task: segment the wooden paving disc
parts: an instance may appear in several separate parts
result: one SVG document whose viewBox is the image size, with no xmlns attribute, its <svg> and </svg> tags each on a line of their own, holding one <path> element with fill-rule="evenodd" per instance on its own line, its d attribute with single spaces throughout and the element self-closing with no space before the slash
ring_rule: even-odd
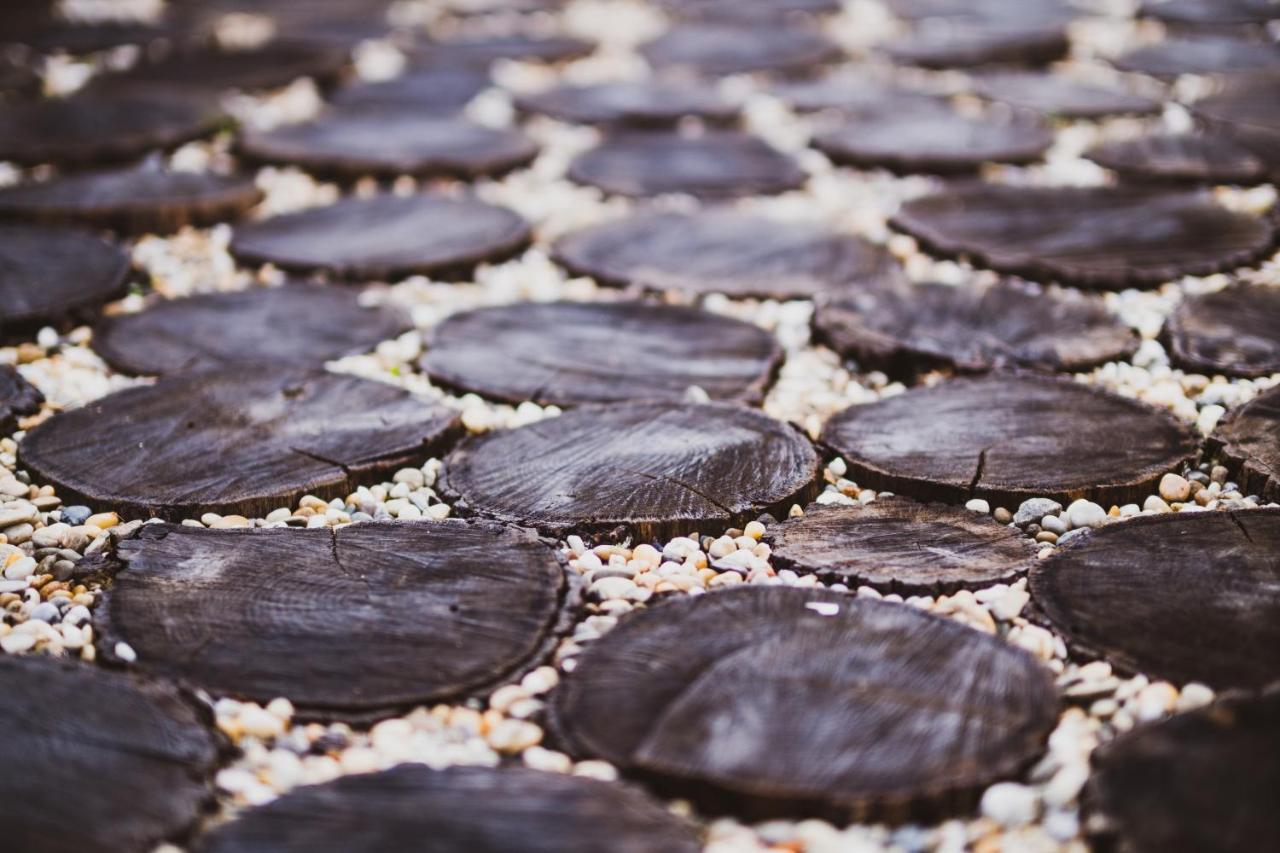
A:
<svg viewBox="0 0 1280 853">
<path fill-rule="evenodd" d="M 134 668 L 220 696 L 235 696 L 264 703 L 283 695 L 310 718 L 357 718 L 481 694 L 535 665 L 553 642 L 568 584 L 554 550 L 530 532 L 489 522 L 448 520 L 441 522 L 364 523 L 337 529 L 254 529 L 223 531 L 169 524 L 144 525 L 136 535 L 120 541 L 104 567 L 113 579 L 95 611 L 94 627 L 100 654 L 114 661 L 116 644 L 126 642 L 138 655 Z"/>
<path fill-rule="evenodd" d="M 1091 756 L 1094 772 L 1084 794 L 1088 817 L 1086 826 L 1098 849 L 1118 849 L 1144 853 L 1200 853 L 1209 849 L 1221 853 L 1241 853 L 1280 848 L 1280 815 L 1274 807 L 1274 793 L 1280 786 L 1280 690 L 1273 688 L 1259 696 L 1227 695 L 1210 705 L 1152 725 L 1143 726 L 1099 748 Z"/>
<path fill-rule="evenodd" d="M 1016 528 L 996 522 L 991 516 L 942 504 L 925 504 L 902 498 L 887 498 L 854 507 L 810 505 L 803 516 L 769 527 L 765 540 L 772 546 L 772 562 L 776 566 L 814 574 L 855 587 L 863 584 L 903 595 L 935 595 L 965 588 L 975 589 L 999 583 L 1011 583 L 1032 566 L 1037 546 Z"/>
<path fill-rule="evenodd" d="M 1033 280 L 1054 281 L 1092 289 L 1119 290 L 1130 287 L 1152 287 L 1185 275 L 1206 275 L 1248 264 L 1268 254 L 1276 241 L 1275 224 L 1266 219 L 1232 211 L 1217 204 L 1207 192 L 1153 187 L 1034 187 L 974 185 L 905 202 L 890 224 L 916 237 L 927 249 L 948 256 L 965 255 L 978 264 Z"/>
<path fill-rule="evenodd" d="M 296 165 L 315 174 L 352 180 L 368 175 L 390 179 L 405 174 L 422 178 L 453 177 L 465 179 L 502 174 L 532 162 L 538 152 L 538 145 L 518 131 L 490 128 L 461 117 L 426 115 L 397 106 L 384 108 L 333 109 L 311 122 L 289 125 L 266 131 L 248 131 L 239 138 L 238 152 L 252 162 Z"/>
<path fill-rule="evenodd" d="M 386 110 L 402 110 L 420 115 L 437 115 L 458 113 L 480 92 L 492 85 L 488 73 L 470 68 L 433 68 L 429 67 L 409 71 L 401 76 L 383 81 L 356 84 L 339 89 L 330 99 L 330 103 L 345 110 L 366 109 L 375 110 L 384 115 Z"/>
<path fill-rule="evenodd" d="M 833 14 L 841 10 L 840 0 L 660 0 L 657 4 L 670 16 L 676 19 L 762 25 L 785 23 L 791 19 L 802 23 L 813 16 Z"/>
<path fill-rule="evenodd" d="M 1067 119 L 1091 119 L 1114 115 L 1148 115 L 1160 112 L 1162 106 L 1160 101 L 1120 89 L 1097 85 L 1050 73 L 1009 71 L 985 74 L 974 80 L 974 89 L 981 97 L 1013 106 Z"/>
<path fill-rule="evenodd" d="M 360 483 L 437 454 L 460 433 L 460 418 L 450 410 L 426 402 L 395 386 L 351 376 L 290 369 L 248 374 L 243 366 L 171 376 L 152 385 L 121 390 L 83 407 L 58 414 L 28 432 L 20 447 L 22 463 L 38 482 L 54 485 L 65 502 L 75 501 L 134 517 L 197 518 L 205 512 L 261 517 L 281 506 L 292 506 L 306 493 L 327 499 L 348 494 Z"/>
<path fill-rule="evenodd" d="M 318 367 L 328 360 L 373 349 L 379 343 L 414 328 L 406 312 L 393 307 L 361 308 L 359 289 L 297 283 L 276 287 L 260 287 L 238 292 L 214 293 L 162 301 L 140 312 L 106 317 L 95 326 L 91 345 L 115 371 L 137 375 L 165 375 L 195 368 L 237 365 L 309 365 Z"/>
<path fill-rule="evenodd" d="M 1280 645 L 1280 568 L 1275 557 L 1280 546 L 1280 511 L 1264 509 L 1147 516 L 1089 531 L 1032 569 L 1030 587 L 1035 602 L 1072 648 L 1101 657 L 1124 670 L 1180 683 L 1197 680 L 1216 689 L 1261 687 L 1280 678 L 1280 660 L 1274 652 Z"/>
<path fill-rule="evenodd" d="M 553 248 L 554 258 L 576 275 L 589 275 L 604 284 L 658 291 L 679 290 L 695 293 L 723 293 L 737 297 L 800 299 L 840 295 L 857 289 L 902 281 L 902 271 L 888 251 L 856 237 L 813 224 L 730 211 L 705 210 L 694 214 L 648 213 L 594 226 L 562 238 Z"/>
<path fill-rule="evenodd" d="M 102 76 L 90 85 L 100 91 L 162 91 L 215 94 L 228 90 L 257 91 L 281 88 L 305 76 L 324 87 L 335 83 L 352 61 L 348 50 L 344 46 L 281 38 L 253 50 L 222 50 L 206 49 L 178 51 L 157 62 L 141 63 L 126 72 Z"/>
<path fill-rule="evenodd" d="M 42 84 L 41 76 L 25 63 L 11 60 L 0 55 L 0 98 L 25 97 L 39 94 Z"/>
<path fill-rule="evenodd" d="M 855 112 L 906 109 L 914 110 L 947 109 L 947 103 L 941 96 L 907 88 L 885 81 L 858 75 L 838 73 L 815 79 L 794 80 L 783 82 L 771 88 L 770 92 L 796 111 L 807 112 L 826 110 L 837 110 Z"/>
<path fill-rule="evenodd" d="M 1210 375 L 1221 373 L 1232 376 L 1261 377 L 1280 372 L 1280 288 L 1236 284 L 1219 291 L 1185 299 L 1167 320 L 1162 335 L 1172 361 L 1181 368 Z"/>
<path fill-rule="evenodd" d="M 982 377 L 954 379 L 932 387 L 920 388 L 870 404 L 850 406 L 827 422 L 822 441 L 842 455 L 850 469 L 849 478 L 865 487 L 958 504 L 976 497 L 1010 509 L 1033 497 L 1047 497 L 1065 503 L 1083 497 L 1106 506 L 1144 500 L 1165 473 L 1192 461 L 1200 444 L 1194 432 L 1165 412 L 1106 391 L 1069 380 L 1032 374 L 994 373 Z"/>
<path fill-rule="evenodd" d="M 87 231 L 56 226 L 13 224 L 0 224 L 0 340 L 20 336 L 43 325 L 60 325 L 91 316 L 100 305 L 122 294 L 130 266 L 129 256 L 121 247 Z"/>
<path fill-rule="evenodd" d="M 628 614 L 612 631 L 587 647 L 550 702 L 550 722 L 574 754 L 598 756 L 712 812 L 727 810 L 746 820 L 812 813 L 838 820 L 899 820 L 944 814 L 969 803 L 980 788 L 1015 773 L 1037 756 L 1058 715 L 1052 676 L 1025 653 L 993 637 L 905 605 L 862 599 L 836 592 L 782 587 L 748 587 L 673 600 Z"/>
<path fill-rule="evenodd" d="M 1227 135 L 1265 163 L 1272 183 L 1280 181 L 1280 104 L 1274 94 L 1280 84 L 1280 74 L 1241 75 L 1222 92 L 1195 102 L 1191 107 L 1193 114 L 1214 133 Z"/>
<path fill-rule="evenodd" d="M 1261 495 L 1265 500 L 1280 502 L 1280 391 L 1272 389 L 1231 412 L 1221 421 L 1208 442 L 1208 450 L 1221 454 L 1244 493 Z"/>
<path fill-rule="evenodd" d="M 737 119 L 738 109 L 719 95 L 715 89 L 695 84 L 676 85 L 646 82 L 621 82 L 584 85 L 563 85 L 537 93 L 515 97 L 516 107 L 526 113 L 542 114 L 563 122 L 638 127 L 661 127 L 674 125 L 686 117 L 695 117 L 712 124 L 728 124 Z"/>
<path fill-rule="evenodd" d="M 780 74 L 803 74 L 823 65 L 839 61 L 843 54 L 838 46 L 819 33 L 808 29 L 773 26 L 749 26 L 719 23 L 695 23 L 676 26 L 661 36 L 640 46 L 639 53 L 655 68 L 680 68 L 711 76 L 717 76 L 756 72 L 770 72 Z"/>
<path fill-rule="evenodd" d="M 87 665 L 34 657 L 0 656 L 0 718 L 4 719 L 5 737 L 0 739 L 0 764 L 10 769 L 0 775 L 0 812 L 6 849 L 28 853 L 65 853 L 69 851 L 148 851 L 188 830 L 213 803 L 212 777 L 219 759 L 220 741 L 210 727 L 209 715 L 170 687 Z"/>
<path fill-rule="evenodd" d="M 38 412 L 45 398 L 39 390 L 31 384 L 11 365 L 0 365 L 0 434 L 8 435 L 16 429 L 18 416 L 32 415 Z"/>
<path fill-rule="evenodd" d="M 516 212 L 477 201 L 422 195 L 403 197 L 386 194 L 370 198 L 346 198 L 332 205 L 274 217 L 237 227 L 230 251 L 244 262 L 256 264 L 270 263 L 287 270 L 306 272 L 320 270 L 339 277 L 358 279 L 390 279 L 417 274 L 456 279 L 467 275 L 479 264 L 504 260 L 522 251 L 530 243 L 531 228 Z"/>
<path fill-rule="evenodd" d="M 885 4 L 895 16 L 911 21 L 942 19 L 960 23 L 969 22 L 979 23 L 1020 21 L 1039 22 L 1067 22 L 1082 13 L 1070 0 L 886 0 Z"/>
<path fill-rule="evenodd" d="M 1070 46 L 1063 26 L 1031 21 L 987 21 L 969 23 L 943 22 L 937 27 L 927 23 L 918 27 L 915 32 L 886 44 L 883 49 L 893 62 L 933 69 L 970 68 L 991 65 L 1042 66 L 1066 57 Z"/>
<path fill-rule="evenodd" d="M 719 531 L 754 519 L 764 512 L 786 512 L 794 503 L 804 503 L 816 496 L 820 460 L 810 441 L 796 429 L 753 410 L 729 404 L 636 404 L 580 407 L 556 418 L 465 440 L 447 459 L 441 478 L 446 491 L 456 497 L 454 508 L 491 518 L 523 524 L 555 536 L 570 532 L 612 535 L 624 527 L 639 541 L 664 540 L 695 531 Z"/>
<path fill-rule="evenodd" d="M 1140 16 L 1152 18 L 1172 25 L 1193 27 L 1263 25 L 1270 20 L 1280 18 L 1280 10 L 1272 0 L 1157 0 L 1153 2 L 1146 0 L 1137 11 Z"/>
<path fill-rule="evenodd" d="M 172 38 L 176 34 L 164 26 L 125 21 L 102 21 L 92 24 L 70 22 L 59 16 L 52 18 L 47 24 L 25 32 L 20 29 L 12 40 L 45 53 L 59 53 L 80 56 L 102 52 L 125 46 L 146 47 Z M 0 41 L 11 41 L 7 37 L 0 35 Z"/>
<path fill-rule="evenodd" d="M 1107 312 L 1099 298 L 1074 294 L 1053 294 L 1013 283 L 1001 283 L 987 287 L 925 284 L 908 287 L 862 289 L 829 304 L 816 307 L 813 324 L 817 338 L 844 356 L 858 361 L 864 368 L 881 370 L 896 376 L 911 377 L 937 369 L 978 372 L 1000 367 L 1024 367 L 1076 372 L 1133 356 L 1140 342 L 1133 330 Z"/>
<path fill-rule="evenodd" d="M 1266 182 L 1267 178 L 1266 164 L 1247 149 L 1227 137 L 1192 134 L 1155 134 L 1137 138 L 1103 143 L 1084 151 L 1084 157 L 1116 172 L 1121 179 L 1194 183 L 1245 184 Z"/>
<path fill-rule="evenodd" d="M 510 766 L 497 768 L 456 766 L 440 771 L 421 765 L 403 764 L 381 772 L 348 776 L 324 784 L 298 788 L 272 803 L 242 813 L 238 819 L 219 827 L 195 845 L 195 853 L 398 853 L 409 850 L 471 851 L 475 853 L 603 853 L 694 853 L 701 849 L 697 829 L 636 788 L 583 777 Z"/>
<path fill-rule="evenodd" d="M 1121 70 L 1146 74 L 1157 77 L 1176 77 L 1183 74 L 1234 74 L 1264 71 L 1273 72 L 1280 70 L 1280 46 L 1223 36 L 1204 35 L 1169 39 L 1131 51 L 1117 58 L 1113 64 Z"/>
<path fill-rule="evenodd" d="M 594 51 L 596 45 L 583 39 L 566 36 L 535 36 L 519 33 L 475 38 L 453 39 L 429 42 L 417 49 L 412 55 L 413 62 L 425 65 L 450 68 L 466 67 L 485 68 L 500 60 L 513 60 L 525 62 L 559 63 L 588 56 Z"/>
</svg>

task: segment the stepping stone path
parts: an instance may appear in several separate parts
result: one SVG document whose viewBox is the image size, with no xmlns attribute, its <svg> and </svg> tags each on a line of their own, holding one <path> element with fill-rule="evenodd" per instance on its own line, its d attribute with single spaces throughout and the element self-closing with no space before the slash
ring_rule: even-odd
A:
<svg viewBox="0 0 1280 853">
<path fill-rule="evenodd" d="M 1280 390 L 1272 389 L 1227 414 L 1210 438 L 1209 450 L 1220 454 L 1229 468 L 1233 470 L 1236 480 L 1247 493 L 1261 495 L 1264 500 L 1280 502 Z"/>
<path fill-rule="evenodd" d="M 1030 587 L 1034 600 L 1074 651 L 1105 658 L 1124 670 L 1182 683 L 1195 680 L 1216 688 L 1258 688 L 1280 678 L 1280 661 L 1273 651 L 1280 646 L 1280 578 L 1275 557 L 1280 544 L 1280 510 L 1235 510 L 1227 512 L 1158 515 L 1125 521 L 1087 533 L 1032 569 Z"/>
<path fill-rule="evenodd" d="M 129 257 L 122 248 L 88 231 L 63 227 L 0 223 L 0 340 L 50 324 L 62 325 L 90 316 L 103 303 L 122 294 L 130 266 Z"/>
<path fill-rule="evenodd" d="M 890 59 L 897 63 L 932 69 L 965 69 L 991 65 L 1016 65 L 1043 66 L 1065 57 L 1069 50 L 1067 35 L 1063 27 L 1037 22 L 1005 22 L 984 21 L 966 23 L 946 22 L 936 27 L 926 24 L 913 33 L 889 43 L 884 48 Z"/>
<path fill-rule="evenodd" d="M 373 349 L 381 341 L 393 338 L 413 328 L 406 313 L 393 307 L 361 308 L 359 289 L 303 284 L 288 285 L 164 300 L 140 312 L 103 318 L 94 329 L 92 347 L 115 371 L 137 375 L 164 375 L 196 368 L 238 365 L 308 365 L 319 367 L 328 360 Z"/>
<path fill-rule="evenodd" d="M 94 627 L 100 652 L 113 661 L 118 642 L 135 650 L 138 669 L 220 696 L 242 696 L 263 703 L 285 696 L 309 718 L 366 719 L 414 705 L 453 701 L 483 694 L 536 664 L 553 643 L 568 582 L 553 549 L 528 532 L 488 522 L 450 520 L 437 522 L 367 523 L 332 529 L 211 530 L 166 524 L 148 525 L 117 544 L 104 569 L 113 579 L 95 613 Z"/>
<path fill-rule="evenodd" d="M 91 84 L 93 90 L 114 91 L 158 91 L 198 95 L 203 94 L 214 95 L 227 90 L 258 91 L 282 88 L 300 78 L 309 77 L 322 87 L 335 83 L 350 64 L 350 52 L 339 46 L 297 40 L 281 39 L 252 50 L 214 50 L 208 49 L 179 51 L 157 62 L 142 62 L 124 73 L 104 75 Z"/>
<path fill-rule="evenodd" d="M 18 417 L 37 413 L 45 399 L 42 393 L 22 377 L 15 368 L 9 365 L 0 365 L 0 434 L 7 435 L 17 429 Z"/>
<path fill-rule="evenodd" d="M 1186 182 L 1192 183 L 1249 184 L 1265 182 L 1267 170 L 1264 161 L 1230 138 L 1189 134 L 1162 134 L 1100 144 L 1085 151 L 1084 157 L 1116 172 L 1122 180 Z"/>
<path fill-rule="evenodd" d="M 302 787 L 269 804 L 245 812 L 235 821 L 222 825 L 196 844 L 195 853 L 381 853 L 421 847 L 425 838 L 434 849 L 500 853 L 516 850 L 532 853 L 597 853 L 605 849 L 622 853 L 696 853 L 701 847 L 696 829 L 638 790 L 616 783 L 518 767 L 452 767 L 441 771 L 404 763 L 387 771 L 346 777 L 320 785 Z"/>
<path fill-rule="evenodd" d="M 519 303 L 456 314 L 432 330 L 420 367 L 438 384 L 514 404 L 529 400 L 544 405 L 570 406 L 582 403 L 624 402 L 641 399 L 679 401 L 696 385 L 713 400 L 759 403 L 783 358 L 782 348 L 770 333 L 754 325 L 692 308 L 631 302 L 613 303 L 549 303 Z"/>
<path fill-rule="evenodd" d="M 1169 414 L 1130 399 L 1066 379 L 1015 373 L 995 373 L 977 378 L 955 379 L 935 386 L 915 389 L 871 404 L 853 406 L 829 419 L 821 440 L 843 457 L 850 470 L 848 477 L 864 487 L 958 504 L 979 497 L 995 506 L 1016 507 L 1026 499 L 1045 496 L 1064 504 L 1083 497 L 1106 506 L 1142 500 L 1153 492 L 1162 475 L 1193 460 L 1199 446 L 1195 434 Z"/>
<path fill-rule="evenodd" d="M 1065 119 L 1095 119 L 1113 115 L 1148 115 L 1161 112 L 1161 103 L 1157 100 L 1133 93 L 1080 81 L 1054 74 L 1038 72 L 996 72 L 977 77 L 973 84 L 975 92 L 983 98 Z"/>
<path fill-rule="evenodd" d="M 350 376 L 289 370 L 248 373 L 241 366 L 169 377 L 151 385 L 126 389 L 51 418 L 29 432 L 20 446 L 21 461 L 36 481 L 53 485 L 63 500 L 116 511 L 132 517 L 198 518 L 206 512 L 261 517 L 280 506 L 293 506 L 305 493 L 327 498 L 348 495 L 358 483 L 438 454 L 460 431 L 460 420 L 454 412 L 418 399 L 398 387 Z"/>
<path fill-rule="evenodd" d="M 1168 38 L 1163 41 L 1125 53 L 1113 62 L 1122 71 L 1141 73 L 1160 78 L 1173 78 L 1185 74 L 1232 74 L 1280 71 L 1280 47 L 1270 44 L 1222 36 L 1203 35 L 1183 38 Z"/>
<path fill-rule="evenodd" d="M 769 25 L 751 26 L 722 23 L 679 24 L 657 38 L 640 46 L 639 53 L 656 69 L 685 69 L 712 77 L 753 72 L 770 72 L 783 75 L 802 74 L 840 59 L 843 53 L 837 45 L 814 30 Z"/>
<path fill-rule="evenodd" d="M 679 86 L 657 83 L 624 83 L 561 86 L 532 94 L 517 96 L 514 103 L 522 112 L 542 114 L 563 122 L 638 127 L 658 127 L 675 125 L 684 117 L 695 117 L 712 124 L 728 124 L 737 119 L 739 109 L 722 98 L 713 88 L 696 85 Z"/>
<path fill-rule="evenodd" d="M 966 187 L 907 201 L 890 221 L 894 227 L 916 237 L 927 249 L 945 255 L 965 255 L 977 263 L 1001 272 L 1092 289 L 1119 290 L 1131 287 L 1152 287 L 1185 275 L 1206 275 L 1249 263 L 1269 253 L 1275 243 L 1275 224 L 1269 220 L 1227 210 L 1202 191 L 1128 187 L 1027 187 L 987 185 Z"/>
<path fill-rule="evenodd" d="M 1216 292 L 1186 298 L 1174 311 L 1165 323 L 1162 336 L 1173 363 L 1187 370 L 1212 375 L 1221 373 L 1232 376 L 1264 377 L 1280 371 L 1280 288 L 1236 283 Z"/>
<path fill-rule="evenodd" d="M 571 532 L 610 535 L 625 529 L 638 541 L 664 540 L 696 530 L 717 530 L 743 524 L 766 512 L 787 512 L 794 503 L 804 504 L 816 496 L 820 461 L 810 441 L 791 426 L 742 407 L 720 404 L 634 404 L 580 408 L 553 419 L 467 439 L 447 457 L 440 479 L 456 510 L 533 527 L 549 535 L 561 536 Z"/>
<path fill-rule="evenodd" d="M 331 104 L 344 110 L 370 109 L 383 116 L 390 110 L 406 110 L 418 115 L 444 115 L 458 113 L 480 92 L 492 85 L 487 73 L 471 69 L 455 68 L 428 68 L 409 70 L 402 76 L 383 81 L 364 83 L 348 86 L 337 91 L 330 100 Z"/>
<path fill-rule="evenodd" d="M 552 700 L 549 721 L 574 754 L 600 757 L 625 771 L 648 779 L 666 793 L 691 798 L 711 814 L 727 808 L 748 821 L 795 812 L 892 820 L 951 812 L 987 784 L 1011 775 L 1036 758 L 1058 715 L 1052 676 L 1025 653 L 993 637 L 905 605 L 861 599 L 846 594 L 781 587 L 750 587 L 673 600 L 630 613 L 609 633 L 586 648 Z"/>
<path fill-rule="evenodd" d="M 213 800 L 212 777 L 219 759 L 220 744 L 203 711 L 171 687 L 84 664 L 0 655 L 0 716 L 5 722 L 5 736 L 0 739 L 0 763 L 11 770 L 0 775 L 0 812 L 6 848 L 27 853 L 50 853 L 72 850 L 147 851 L 192 827 Z M 74 792 L 74 820 L 67 814 L 69 792 Z"/>
<path fill-rule="evenodd" d="M 412 53 L 412 60 L 424 66 L 485 68 L 500 60 L 514 60 L 526 62 L 560 63 L 590 55 L 596 49 L 592 43 L 578 38 L 561 36 L 541 37 L 514 33 L 506 35 L 428 42 Z"/>
<path fill-rule="evenodd" d="M 237 227 L 230 249 L 243 262 L 254 264 L 270 263 L 284 269 L 299 272 L 321 271 L 340 278 L 389 280 L 419 274 L 448 279 L 466 276 L 480 263 L 506 260 L 524 249 L 531 239 L 530 227 L 519 215 L 507 209 L 475 201 L 427 195 L 397 196 L 385 194 L 369 198 L 346 198 L 334 204 L 278 216 Z"/>
</svg>

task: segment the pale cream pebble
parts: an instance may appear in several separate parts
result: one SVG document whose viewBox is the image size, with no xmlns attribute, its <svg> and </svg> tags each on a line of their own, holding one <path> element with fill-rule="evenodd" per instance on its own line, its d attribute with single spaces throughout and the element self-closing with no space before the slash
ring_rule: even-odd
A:
<svg viewBox="0 0 1280 853">
<path fill-rule="evenodd" d="M 1176 706 L 1179 695 L 1178 690 L 1171 684 L 1167 682 L 1157 682 L 1144 687 L 1136 698 L 1137 707 L 1136 712 L 1137 719 L 1142 722 L 1153 721 L 1173 712 Z"/>
<path fill-rule="evenodd" d="M 342 752 L 338 759 L 341 770 L 344 774 L 355 774 L 372 772 L 381 768 L 381 760 L 376 750 L 366 747 L 352 747 Z"/>
<path fill-rule="evenodd" d="M 551 750 L 538 746 L 533 746 L 522 752 L 522 759 L 525 766 L 539 770 L 558 773 L 570 773 L 573 769 L 573 763 L 569 756 L 561 752 Z"/>
<path fill-rule="evenodd" d="M 511 705 L 517 701 L 526 698 L 529 694 L 521 685 L 507 685 L 497 689 L 489 698 L 489 708 L 504 714 Z"/>
<path fill-rule="evenodd" d="M 395 718 L 378 722 L 370 731 L 370 741 L 374 749 L 380 752 L 393 754 L 398 753 L 413 735 L 414 728 L 411 722 L 402 718 Z"/>
<path fill-rule="evenodd" d="M 265 710 L 287 723 L 291 720 L 295 713 L 295 709 L 291 701 L 284 697 L 278 697 L 273 699 L 265 706 Z"/>
<path fill-rule="evenodd" d="M 286 727 L 285 722 L 278 716 L 253 703 L 247 703 L 240 710 L 240 722 L 242 731 L 249 736 L 265 739 L 274 738 L 284 733 Z"/>
<path fill-rule="evenodd" d="M 503 719 L 495 725 L 485 738 L 488 744 L 498 751 L 508 753 L 516 753 L 538 744 L 542 740 L 543 734 L 542 729 L 535 724 L 526 721 L 507 719 Z"/>
<path fill-rule="evenodd" d="M 1175 710 L 1181 713 L 1205 706 L 1214 700 L 1215 696 L 1214 691 L 1202 683 L 1192 682 L 1183 686 L 1175 705 Z"/>
<path fill-rule="evenodd" d="M 597 779 L 604 781 L 616 781 L 619 774 L 614 766 L 607 762 L 599 760 L 585 760 L 575 763 L 572 769 L 573 775 Z"/>
</svg>

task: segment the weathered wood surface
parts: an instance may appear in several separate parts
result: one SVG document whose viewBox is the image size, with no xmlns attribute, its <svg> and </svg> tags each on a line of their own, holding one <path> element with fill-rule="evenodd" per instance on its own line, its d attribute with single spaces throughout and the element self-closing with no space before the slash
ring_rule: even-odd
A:
<svg viewBox="0 0 1280 853">
<path fill-rule="evenodd" d="M 1261 394 L 1253 400 L 1229 412 L 1219 423 L 1207 442 L 1208 451 L 1219 455 L 1229 468 L 1242 490 L 1248 494 L 1257 494 L 1269 501 L 1280 501 L 1280 389 L 1273 389 Z"/>
<path fill-rule="evenodd" d="M 770 72 L 778 74 L 800 74 L 841 59 L 843 54 L 839 47 L 820 33 L 807 28 L 721 23 L 690 23 L 676 25 L 663 34 L 639 47 L 640 54 L 654 67 L 660 69 L 685 69 L 712 77 L 753 72 Z"/>
<path fill-rule="evenodd" d="M 1222 373 L 1230 376 L 1263 377 L 1280 371 L 1280 287 L 1267 287 L 1236 283 L 1216 292 L 1185 298 L 1165 322 L 1162 337 L 1171 359 L 1178 366 L 1208 375 Z"/>
</svg>

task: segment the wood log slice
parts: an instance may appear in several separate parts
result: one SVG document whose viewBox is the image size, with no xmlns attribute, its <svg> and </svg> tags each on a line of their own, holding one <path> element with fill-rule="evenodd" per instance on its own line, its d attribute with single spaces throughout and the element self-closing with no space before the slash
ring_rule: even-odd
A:
<svg viewBox="0 0 1280 853">
<path fill-rule="evenodd" d="M 1006 71 L 990 73 L 979 76 L 974 80 L 974 91 L 983 98 L 1004 103 L 1017 108 L 1031 110 L 1065 119 L 1095 119 L 1115 115 L 1150 115 L 1160 112 L 1162 106 L 1160 101 L 1120 89 L 1097 85 L 1050 73 Z"/>
<path fill-rule="evenodd" d="M 436 67 L 455 68 L 465 67 L 485 69 L 500 60 L 510 60 L 556 64 L 588 56 L 596 50 L 593 43 L 579 38 L 567 36 L 537 36 L 516 32 L 508 34 L 434 41 L 426 43 L 410 54 L 414 64 Z"/>
<path fill-rule="evenodd" d="M 528 95 L 520 95 L 515 98 L 515 106 L 523 112 L 544 115 L 562 122 L 633 127 L 673 127 L 686 117 L 694 117 L 711 124 L 730 124 L 738 118 L 738 109 L 719 95 L 715 89 L 698 85 L 680 85 L 645 82 L 616 82 L 582 85 L 562 85 Z"/>
<path fill-rule="evenodd" d="M 1144 0 L 1138 11 L 1139 16 L 1158 20 L 1168 25 L 1195 27 L 1237 27 L 1251 25 L 1265 25 L 1269 20 L 1280 18 L 1280 11 L 1271 0 L 1158 0 L 1154 2 Z"/>
<path fill-rule="evenodd" d="M 837 110 L 859 113 L 865 111 L 891 111 L 897 109 L 924 110 L 947 110 L 949 106 L 944 98 L 937 94 L 905 87 L 879 78 L 853 73 L 836 73 L 817 78 L 785 81 L 772 87 L 769 92 L 784 102 L 793 110 L 800 112 L 813 112 L 827 110 Z"/>
<path fill-rule="evenodd" d="M 1179 367 L 1208 375 L 1220 373 L 1232 376 L 1261 377 L 1280 372 L 1280 288 L 1236 283 L 1216 292 L 1193 296 L 1183 300 L 1165 322 L 1162 337 L 1171 359 Z"/>
<path fill-rule="evenodd" d="M 323 88 L 337 82 L 351 63 L 350 51 L 343 46 L 286 38 L 272 39 L 262 47 L 246 50 L 194 49 L 177 51 L 159 61 L 141 63 L 122 73 L 103 75 L 92 82 L 90 91 L 129 92 L 166 92 L 190 95 L 216 95 L 229 90 L 254 92 L 281 88 L 301 78 L 309 78 Z"/>
<path fill-rule="evenodd" d="M 18 417 L 36 414 L 45 400 L 44 395 L 30 383 L 11 365 L 0 365 L 0 434 L 8 435 L 17 429 Z"/>
<path fill-rule="evenodd" d="M 792 20 L 802 22 L 814 16 L 838 13 L 842 9 L 839 0 L 659 0 L 658 5 L 669 15 L 677 19 L 758 25 L 784 23 Z"/>
<path fill-rule="evenodd" d="M 1280 390 L 1272 389 L 1228 413 L 1220 422 L 1207 443 L 1207 451 L 1219 455 L 1245 493 L 1261 495 L 1265 500 L 1280 502 Z"/>
<path fill-rule="evenodd" d="M 1113 64 L 1122 71 L 1135 72 L 1161 78 L 1172 78 L 1185 74 L 1233 74 L 1280 71 L 1280 47 L 1271 44 L 1218 35 L 1195 35 L 1171 38 L 1127 52 L 1114 60 Z"/>
<path fill-rule="evenodd" d="M 839 61 L 844 56 L 839 46 L 814 30 L 781 26 L 751 26 L 721 23 L 694 23 L 677 25 L 659 37 L 640 46 L 639 53 L 656 69 L 684 69 L 712 77 L 755 72 L 770 72 L 782 75 L 805 74 L 823 65 Z"/>
<path fill-rule="evenodd" d="M 1254 184 L 1267 181 L 1267 167 L 1264 161 L 1228 137 L 1191 134 L 1155 134 L 1137 138 L 1103 143 L 1084 151 L 1083 157 L 1115 172 L 1123 180 L 1153 181 L 1187 183 Z"/>
<path fill-rule="evenodd" d="M 913 33 L 885 44 L 884 49 L 891 60 L 897 63 L 932 69 L 965 69 L 991 65 L 1043 66 L 1066 57 L 1070 49 L 1066 31 L 1062 26 L 1046 22 L 985 20 L 965 23 L 950 21 L 935 26 L 931 23 L 919 26 Z"/>
<path fill-rule="evenodd" d="M 440 68 L 429 67 L 411 70 L 398 77 L 383 81 L 362 83 L 341 88 L 330 99 L 331 104 L 344 110 L 369 109 L 384 114 L 386 110 L 398 109 L 421 115 L 445 115 L 459 113 L 480 92 L 492 85 L 488 73 L 470 68 Z"/>
</svg>

